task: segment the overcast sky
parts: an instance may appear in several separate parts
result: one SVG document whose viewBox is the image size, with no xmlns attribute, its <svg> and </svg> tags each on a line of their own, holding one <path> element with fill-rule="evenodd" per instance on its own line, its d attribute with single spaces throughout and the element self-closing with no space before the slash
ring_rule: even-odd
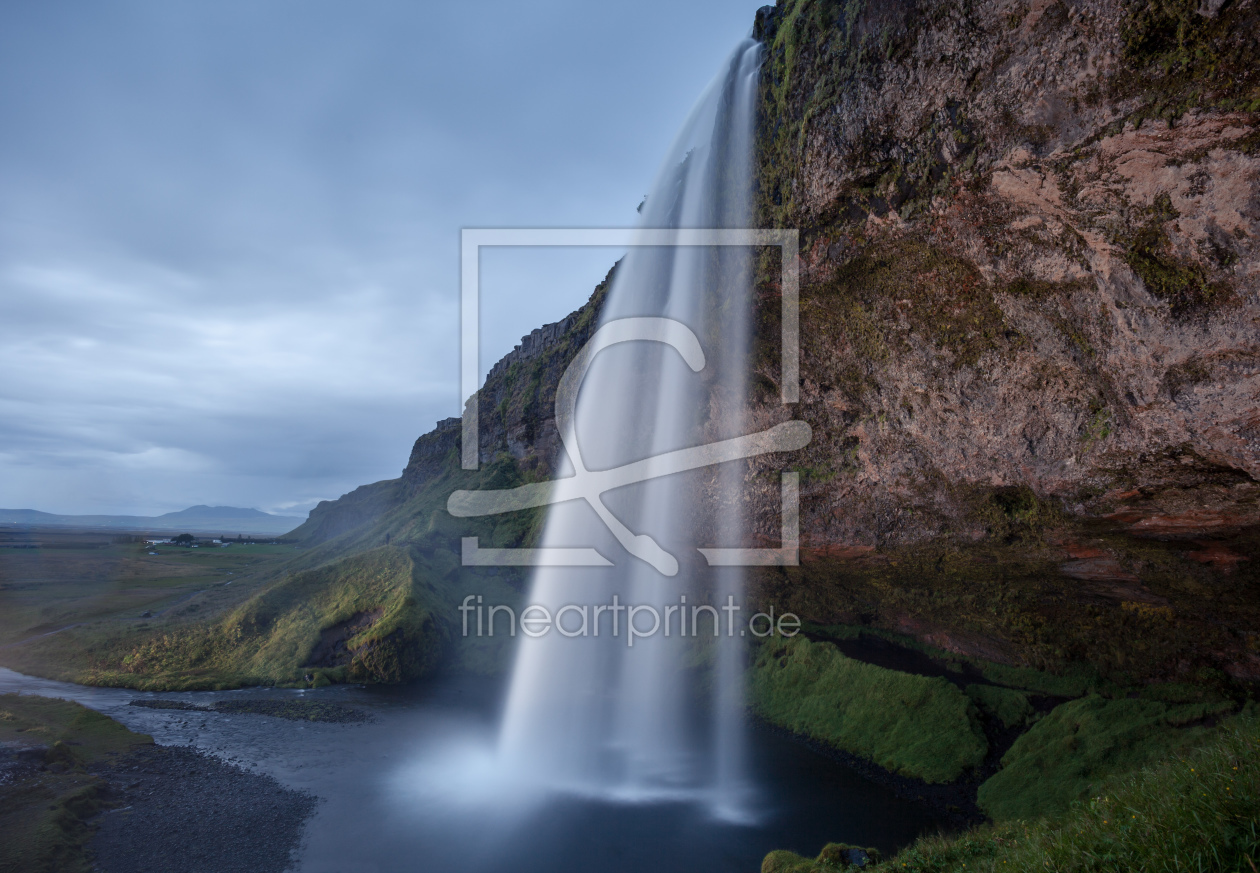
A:
<svg viewBox="0 0 1260 873">
<path fill-rule="evenodd" d="M 327 2 L 57 2 L 17 0 L 0 4 L 0 506 L 64 513 L 159 513 L 208 502 L 298 515 L 361 484 L 399 475 L 414 439 L 442 418 L 458 415 L 458 261 L 460 228 L 478 226 L 622 226 L 631 224 L 674 134 L 726 55 L 748 31 L 760 2 L 565 2 L 505 3 Z M 482 373 L 532 328 L 560 318 L 582 304 L 618 254 L 604 249 L 498 250 L 483 259 Z"/>
</svg>

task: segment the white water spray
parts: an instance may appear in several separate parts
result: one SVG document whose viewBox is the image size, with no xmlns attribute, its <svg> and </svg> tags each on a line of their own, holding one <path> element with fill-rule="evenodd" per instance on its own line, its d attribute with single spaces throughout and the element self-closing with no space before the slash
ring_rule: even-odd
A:
<svg viewBox="0 0 1260 873">
<path fill-rule="evenodd" d="M 521 638 L 500 737 L 505 764 L 537 785 L 626 800 L 687 798 L 708 800 L 716 814 L 733 817 L 744 811 L 746 788 L 742 723 L 742 659 L 746 616 L 718 613 L 720 635 L 713 637 L 713 617 L 695 605 L 740 603 L 741 568 L 708 568 L 697 547 L 740 544 L 745 530 L 737 496 L 745 469 L 737 463 L 642 482 L 604 494 L 606 509 L 639 537 L 650 536 L 668 555 L 653 562 L 629 556 L 589 505 L 578 501 L 554 505 L 547 516 L 542 547 L 593 546 L 615 564 L 607 568 L 541 567 L 535 573 L 528 602 L 545 606 L 554 617 L 565 605 L 587 606 L 587 617 L 572 609 L 551 634 Z M 603 310 L 601 324 L 634 317 L 668 318 L 687 326 L 700 343 L 704 365 L 697 369 L 669 344 L 625 341 L 594 355 L 578 396 L 573 430 L 586 468 L 604 469 L 743 434 L 753 251 L 741 247 L 635 246 L 620 264 Z M 748 228 L 751 216 L 752 152 L 760 45 L 749 40 L 739 46 L 691 114 L 642 209 L 644 228 Z M 626 612 L 595 611 L 615 594 L 621 604 L 650 604 L 664 617 L 665 626 L 650 636 L 629 637 Z M 650 627 L 651 616 L 639 614 L 639 631 Z M 557 477 L 574 474 L 562 461 Z"/>
</svg>

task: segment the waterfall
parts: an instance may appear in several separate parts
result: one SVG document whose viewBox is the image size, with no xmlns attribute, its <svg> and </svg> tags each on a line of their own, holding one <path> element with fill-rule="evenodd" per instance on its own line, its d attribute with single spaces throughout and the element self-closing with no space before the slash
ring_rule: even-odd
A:
<svg viewBox="0 0 1260 873">
<path fill-rule="evenodd" d="M 537 785 L 621 799 L 690 798 L 710 801 L 718 814 L 737 814 L 745 784 L 742 715 L 743 612 L 738 619 L 719 607 L 741 599 L 741 568 L 709 568 L 697 547 L 740 544 L 745 531 L 738 495 L 745 468 L 738 462 L 652 479 L 604 494 L 607 511 L 637 536 L 650 560 L 629 555 L 591 506 L 579 501 L 553 504 L 545 521 L 542 547 L 593 546 L 613 564 L 607 567 L 537 567 L 526 603 L 544 605 L 566 633 L 521 636 L 500 734 L 502 759 Z M 680 343 L 621 342 L 597 351 L 581 379 L 571 431 L 586 469 L 602 470 L 743 434 L 753 253 L 747 246 L 633 246 L 618 267 L 601 315 L 601 327 L 624 319 L 667 318 L 686 326 L 699 342 L 701 357 L 684 358 Z M 748 228 L 751 220 L 752 147 L 761 45 L 748 39 L 737 48 L 689 116 L 641 210 L 643 228 Z M 665 625 L 652 635 L 629 636 L 628 618 L 643 632 L 653 624 L 649 612 L 606 609 L 616 595 L 619 605 L 652 605 Z M 575 468 L 562 456 L 555 476 L 572 476 Z M 712 612 L 717 615 L 721 634 L 714 638 Z M 701 603 L 720 608 L 692 612 Z"/>
</svg>

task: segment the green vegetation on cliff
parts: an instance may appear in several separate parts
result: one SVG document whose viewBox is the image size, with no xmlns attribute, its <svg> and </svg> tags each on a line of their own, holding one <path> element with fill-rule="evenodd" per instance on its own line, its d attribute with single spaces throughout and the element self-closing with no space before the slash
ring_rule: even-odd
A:
<svg viewBox="0 0 1260 873">
<path fill-rule="evenodd" d="M 1150 218 L 1131 238 L 1125 260 L 1152 294 L 1168 303 L 1173 317 L 1184 317 L 1201 313 L 1203 310 L 1230 302 L 1233 296 L 1225 284 L 1211 281 L 1203 264 L 1177 256 L 1165 225 L 1180 215 L 1172 206 L 1167 193 L 1158 198 L 1150 211 Z"/>
<path fill-rule="evenodd" d="M 850 404 L 861 404 L 864 394 L 875 386 L 870 376 L 873 368 L 891 364 L 920 348 L 937 350 L 952 370 L 975 366 L 984 356 L 1010 357 L 1013 350 L 1027 346 L 1027 340 L 1007 324 L 996 294 L 1004 289 L 986 281 L 971 262 L 933 245 L 926 235 L 915 235 L 871 243 L 848 255 L 825 281 L 804 286 L 801 293 L 802 352 L 807 360 L 829 360 L 837 350 L 849 350 L 851 362 L 835 374 L 835 386 Z M 758 349 L 763 370 L 778 354 L 777 343 L 768 324 L 761 327 Z M 835 457 L 829 465 L 838 468 Z"/>
<path fill-rule="evenodd" d="M 1254 62 L 1259 49 L 1256 33 L 1260 30 L 1260 12 L 1254 3 L 1189 0 L 1128 0 L 1122 34 L 1127 70 L 1119 77 L 1122 93 L 1145 92 L 1146 114 L 1173 119 L 1191 107 L 1206 106 L 1227 110 L 1260 111 L 1260 70 Z"/>
<path fill-rule="evenodd" d="M 768 641 L 760 646 L 749 684 L 753 709 L 769 722 L 873 762 L 890 771 L 936 783 L 951 782 L 983 761 L 988 745 L 977 723 L 973 704 L 961 691 L 944 679 L 921 677 L 889 670 L 846 657 L 832 644 L 799 638 Z"/>
<path fill-rule="evenodd" d="M 794 226 L 799 219 L 801 187 L 794 177 L 806 149 L 811 127 L 851 99 L 858 84 L 868 82 L 884 62 L 903 55 L 914 42 L 906 24 L 917 17 L 913 3 L 870 4 L 864 0 L 791 0 L 779 3 L 772 18 L 759 20 L 759 34 L 767 46 L 762 88 L 762 127 L 760 131 L 760 213 L 777 226 Z M 948 189 L 950 179 L 930 152 L 891 154 L 871 133 L 853 147 L 872 159 L 854 185 L 850 202 L 858 210 L 878 209 L 890 187 L 904 193 L 904 199 L 920 206 L 930 201 L 934 193 Z M 967 139 L 964 131 L 948 123 L 944 131 L 959 141 Z M 914 211 L 902 204 L 907 217 Z"/>
</svg>

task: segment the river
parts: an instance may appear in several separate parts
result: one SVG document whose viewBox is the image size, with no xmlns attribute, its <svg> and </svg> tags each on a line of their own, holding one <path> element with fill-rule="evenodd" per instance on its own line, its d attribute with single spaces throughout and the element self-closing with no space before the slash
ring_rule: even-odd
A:
<svg viewBox="0 0 1260 873">
<path fill-rule="evenodd" d="M 321 802 L 305 829 L 297 868 L 304 873 L 391 873 L 398 870 L 511 871 L 518 873 L 569 871 L 739 871 L 755 873 L 766 851 L 787 848 L 812 856 L 829 840 L 892 850 L 939 826 L 931 812 L 777 732 L 754 725 L 750 731 L 750 765 L 757 792 L 752 820 L 739 824 L 713 819 L 703 803 L 611 800 L 564 795 L 541 795 L 499 779 L 492 754 L 504 691 L 499 680 L 450 678 L 396 688 L 343 686 L 307 691 L 265 688 L 220 692 L 154 693 L 82 686 L 30 677 L 0 667 L 0 692 L 32 693 L 75 700 L 167 745 L 188 745 L 317 796 Z M 259 715 L 152 709 L 128 705 L 135 698 L 159 698 L 203 704 L 221 700 L 288 699 L 299 696 L 355 707 L 374 716 L 369 724 L 306 723 Z"/>
</svg>

